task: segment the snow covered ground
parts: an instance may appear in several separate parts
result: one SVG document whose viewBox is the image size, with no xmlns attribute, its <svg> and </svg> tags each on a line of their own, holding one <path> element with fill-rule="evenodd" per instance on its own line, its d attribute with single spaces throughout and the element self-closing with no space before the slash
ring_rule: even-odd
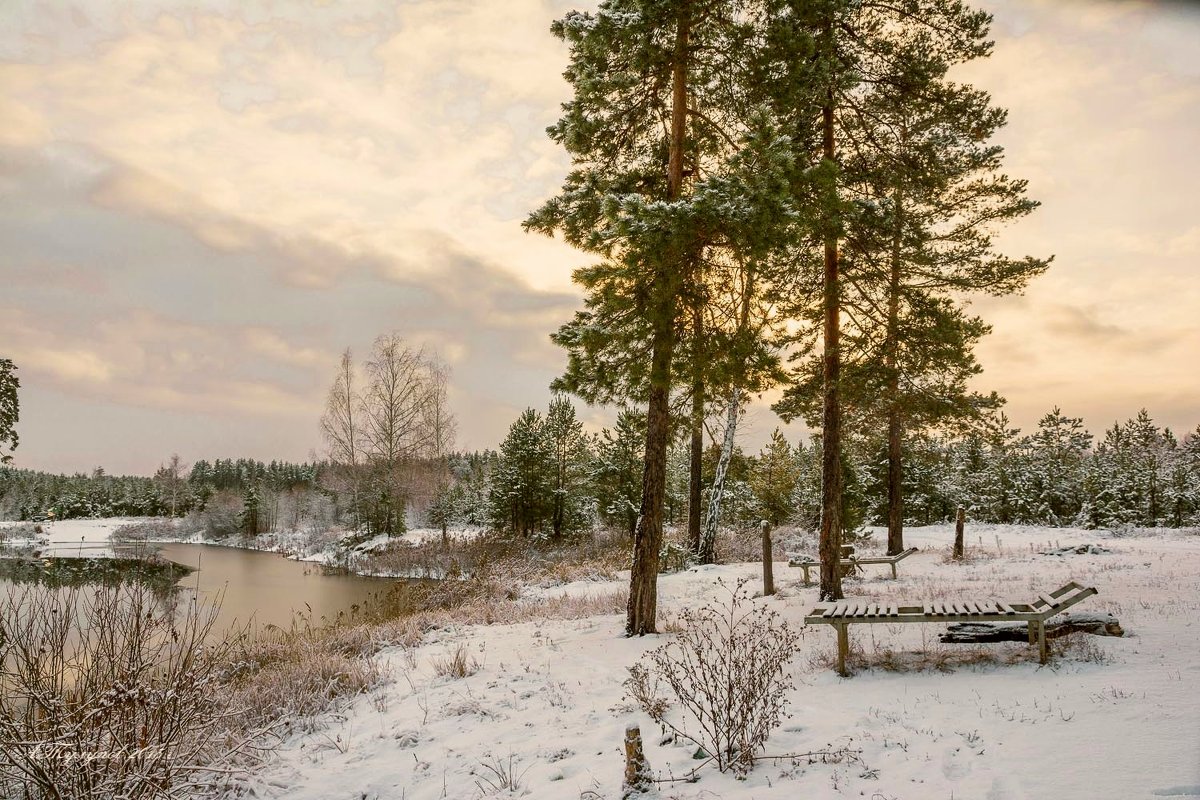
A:
<svg viewBox="0 0 1200 800">
<path fill-rule="evenodd" d="M 16 536 L 6 539 L 6 544 L 13 546 L 32 546 L 37 548 L 40 555 L 63 557 L 82 556 L 101 557 L 112 556 L 111 535 L 118 528 L 124 525 L 144 522 L 145 518 L 106 518 L 102 519 L 75 519 L 36 523 L 43 532 L 32 537 Z M 11 528 L 26 530 L 32 527 L 35 523 L 0 521 L 0 529 Z"/>
<path fill-rule="evenodd" d="M 895 582 L 886 567 L 868 567 L 865 579 L 846 582 L 847 596 L 906 599 L 994 597 L 1024 601 L 1073 579 L 1100 591 L 1076 609 L 1113 612 L 1127 632 L 1124 638 L 1093 637 L 1043 668 L 1024 644 L 940 645 L 936 625 L 852 626 L 852 639 L 870 657 L 890 650 L 916 661 L 946 650 L 977 647 L 1010 653 L 1019 663 L 952 666 L 949 672 L 869 669 L 843 680 L 828 667 L 834 636 L 830 628 L 801 629 L 802 653 L 791 663 L 796 685 L 790 696 L 790 716 L 768 741 L 768 755 L 848 747 L 862 752 L 858 762 L 760 761 L 744 781 L 706 767 L 697 783 L 662 784 L 661 798 L 868 798 L 872 800 L 1042 800 L 1082 800 L 1200 796 L 1200 535 L 1166 531 L 1119 537 L 1097 531 L 970 525 L 967 537 L 970 564 L 943 562 L 953 530 L 948 525 L 911 529 L 905 540 L 922 551 L 902 562 Z M 356 701 L 313 733 L 293 736 L 256 780 L 259 794 L 283 798 L 439 798 L 508 797 L 502 774 L 518 779 L 516 796 L 538 798 L 618 798 L 623 765 L 622 739 L 627 723 L 640 723 L 651 767 L 660 775 L 684 775 L 694 764 L 695 745 L 660 744 L 656 725 L 622 696 L 627 667 L 668 635 L 623 639 L 621 615 L 608 615 L 577 620 L 471 627 L 435 632 L 417 649 L 386 649 L 380 656 L 392 675 L 391 683 Z M 717 578 L 759 577 L 760 564 L 699 568 L 660 579 L 660 603 L 669 611 L 718 597 Z M 797 626 L 816 599 L 816 589 L 802 587 L 799 571 L 775 564 L 780 594 L 763 600 Z M 441 677 L 433 666 L 462 645 L 479 670 L 464 678 Z M 624 580 L 536 590 L 541 594 L 621 592 Z M 1098 543 L 1111 552 L 1063 556 L 1039 555 L 1051 546 Z"/>
<path fill-rule="evenodd" d="M 992 597 L 1024 601 L 1073 579 L 1100 591 L 1076 609 L 1112 612 L 1127 632 L 1124 638 L 1090 637 L 1044 668 L 1023 644 L 941 645 L 936 625 L 852 626 L 852 641 L 869 659 L 934 663 L 939 655 L 977 648 L 1017 658 L 1017 663 L 950 666 L 949 671 L 870 668 L 843 680 L 828 667 L 834 636 L 830 628 L 801 629 L 801 618 L 816 600 L 816 588 L 802 586 L 800 571 L 775 563 L 779 595 L 754 601 L 769 604 L 798 628 L 802 651 L 791 664 L 796 687 L 790 694 L 790 717 L 768 742 L 767 755 L 847 748 L 862 752 L 855 762 L 761 761 L 744 781 L 705 767 L 698 782 L 662 784 L 661 798 L 868 798 L 872 800 L 971 800 L 1200 797 L 1200 534 L 1167 530 L 1122 536 L 1096 531 L 969 524 L 967 565 L 945 563 L 952 527 L 936 526 L 907 530 L 906 543 L 922 550 L 901 563 L 896 582 L 882 565 L 845 584 L 847 597 L 917 600 Z M 621 615 L 608 615 L 577 620 L 457 628 L 433 633 L 416 649 L 391 648 L 380 655 L 392 681 L 326 721 L 316 732 L 292 737 L 255 781 L 260 795 L 284 798 L 468 798 L 506 795 L 497 772 L 519 778 L 517 796 L 536 798 L 619 798 L 623 732 L 629 722 L 640 724 L 655 773 L 680 776 L 693 767 L 695 746 L 659 742 L 657 727 L 623 695 L 627 668 L 668 636 L 623 639 Z M 660 579 L 660 603 L 665 613 L 719 598 L 717 579 L 760 578 L 760 564 L 702 567 Z M 58 553 L 100 554 L 115 528 L 135 520 L 66 520 L 43 525 L 41 544 Z M 616 581 L 576 583 L 529 591 L 530 603 L 541 597 L 625 592 L 627 575 Z M 434 665 L 461 646 L 478 665 L 476 673 L 459 679 L 438 675 Z M 1109 552 L 1053 556 L 1040 551 L 1078 544 L 1098 544 Z"/>
</svg>

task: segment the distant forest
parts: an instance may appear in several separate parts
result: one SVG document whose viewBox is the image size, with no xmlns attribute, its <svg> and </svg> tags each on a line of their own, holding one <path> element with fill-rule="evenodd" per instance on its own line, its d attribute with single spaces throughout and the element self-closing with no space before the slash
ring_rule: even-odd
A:
<svg viewBox="0 0 1200 800">
<path fill-rule="evenodd" d="M 1053 410 L 1027 435 L 1013 429 L 1003 413 L 994 413 L 968 431 L 907 438 L 904 516 L 907 524 L 931 524 L 951 519 L 959 505 L 976 521 L 1098 528 L 1200 526 L 1200 427 L 1181 437 L 1155 424 L 1145 410 L 1094 439 L 1079 420 Z M 594 436 L 585 432 L 570 402 L 559 396 L 545 414 L 529 408 L 514 422 L 498 451 L 488 450 L 412 460 L 402 466 L 399 518 L 405 527 L 486 528 L 532 539 L 579 535 L 604 527 L 633 532 L 640 500 L 644 419 L 631 411 L 622 412 L 614 426 Z M 222 459 L 185 465 L 174 457 L 151 477 L 108 475 L 102 470 L 68 476 L 0 466 L 0 518 L 30 520 L 118 516 L 190 516 L 212 536 L 341 527 L 372 533 L 370 470 L 362 466 L 363 480 L 347 480 L 346 465 Z M 748 529 L 762 520 L 814 530 L 820 518 L 820 439 L 793 444 L 777 433 L 757 455 L 735 449 L 727 470 L 720 520 L 727 527 Z M 886 441 L 851 436 L 844 465 L 846 529 L 887 522 Z M 669 454 L 665 519 L 676 526 L 686 524 L 689 476 L 688 444 L 682 430 Z M 703 484 L 711 487 L 721 451 L 715 442 L 705 451 Z"/>
</svg>

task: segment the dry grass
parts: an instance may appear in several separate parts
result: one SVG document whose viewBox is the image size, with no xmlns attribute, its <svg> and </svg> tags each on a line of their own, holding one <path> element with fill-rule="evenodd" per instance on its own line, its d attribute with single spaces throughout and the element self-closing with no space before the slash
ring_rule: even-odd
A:
<svg viewBox="0 0 1200 800">
<path fill-rule="evenodd" d="M 627 535 L 603 531 L 597 535 L 566 539 L 557 542 L 533 541 L 488 533 L 471 539 L 430 540 L 416 545 L 398 540 L 382 550 L 355 556 L 351 565 L 358 571 L 368 574 L 403 575 L 417 577 L 486 579 L 500 574 L 519 583 L 547 586 L 582 580 L 609 580 L 620 570 L 629 567 L 630 550 Z"/>
<path fill-rule="evenodd" d="M 229 703 L 240 726 L 251 727 L 286 718 L 293 719 L 302 725 L 311 725 L 314 718 L 330 709 L 338 699 L 369 691 L 387 677 L 373 656 L 384 643 L 378 640 L 373 626 L 367 623 L 341 624 L 314 627 L 299 620 L 288 629 L 271 626 L 254 637 L 243 636 L 237 640 L 234 652 L 227 661 L 224 680 L 229 690 Z"/>
<path fill-rule="evenodd" d="M 465 643 L 460 643 L 455 649 L 440 657 L 431 658 L 431 663 L 437 675 L 448 678 L 461 679 L 474 674 L 480 669 L 480 663 L 468 651 Z"/>
</svg>

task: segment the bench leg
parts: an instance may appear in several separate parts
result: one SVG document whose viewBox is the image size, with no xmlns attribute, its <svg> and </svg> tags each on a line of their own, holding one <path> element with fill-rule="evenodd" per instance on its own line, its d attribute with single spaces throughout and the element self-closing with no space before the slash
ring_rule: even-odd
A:
<svg viewBox="0 0 1200 800">
<path fill-rule="evenodd" d="M 806 587 L 811 585 L 809 569 L 810 569 L 809 565 L 801 565 L 803 576 L 804 584 Z"/>
<path fill-rule="evenodd" d="M 1036 622 L 1031 621 L 1027 624 L 1028 644 L 1031 645 L 1035 644 L 1037 640 L 1037 635 Z"/>
<path fill-rule="evenodd" d="M 848 673 L 846 669 L 846 661 L 848 654 L 848 625 L 844 624 L 839 624 L 835 626 L 837 630 L 837 640 L 838 654 L 837 673 L 843 677 L 848 677 Z"/>
<path fill-rule="evenodd" d="M 1039 658 L 1041 664 L 1047 664 L 1049 649 L 1045 629 L 1045 622 L 1040 620 L 1037 624 L 1037 635 L 1039 650 Z"/>
<path fill-rule="evenodd" d="M 892 574 L 894 580 L 898 578 L 897 568 L 894 562 L 890 564 L 891 568 Z"/>
</svg>

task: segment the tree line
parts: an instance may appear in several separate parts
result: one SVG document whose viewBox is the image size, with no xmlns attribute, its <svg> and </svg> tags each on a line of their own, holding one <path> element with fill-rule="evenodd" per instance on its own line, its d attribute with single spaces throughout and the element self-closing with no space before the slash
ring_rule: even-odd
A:
<svg viewBox="0 0 1200 800">
<path fill-rule="evenodd" d="M 198 460 L 189 469 L 177 455 L 173 455 L 150 476 L 114 476 L 99 467 L 91 472 L 65 475 L 0 466 L 0 518 L 21 520 L 91 518 L 118 516 L 155 516 L 178 517 L 226 506 L 234 508 L 233 516 L 240 517 L 246 504 L 262 503 L 264 496 L 275 503 L 276 496 L 290 492 L 319 490 L 326 465 L 313 463 L 298 464 L 280 461 L 263 462 L 251 459 Z"/>
<path fill-rule="evenodd" d="M 1079 418 L 1068 417 L 1056 408 L 1041 418 L 1035 431 L 1022 435 L 999 409 L 989 413 L 969 428 L 905 439 L 905 525 L 928 525 L 952 520 L 959 506 L 979 522 L 1114 529 L 1129 527 L 1183 527 L 1200 525 L 1200 426 L 1182 438 L 1156 425 L 1145 410 L 1123 423 L 1116 423 L 1096 442 Z M 438 497 L 425 524 L 484 527 L 538 540 L 587 533 L 601 527 L 635 534 L 640 500 L 645 420 L 632 410 L 622 410 L 614 426 L 594 435 L 585 433 L 569 401 L 560 396 L 552 400 L 546 414 L 528 408 L 513 422 L 499 450 L 450 456 L 452 480 Z M 757 454 L 749 455 L 736 446 L 728 459 L 720 523 L 735 530 L 754 531 L 760 521 L 812 531 L 820 529 L 822 456 L 820 436 L 793 444 L 777 431 Z M 848 536 L 860 535 L 867 525 L 889 526 L 890 517 L 887 434 L 874 435 L 848 437 L 843 462 L 842 517 Z M 690 516 L 690 431 L 680 426 L 669 444 L 664 486 L 664 523 L 684 532 Z M 723 431 L 710 441 L 702 456 L 702 515 L 711 508 L 716 473 L 723 459 Z"/>
<path fill-rule="evenodd" d="M 1089 528 L 1200 526 L 1200 427 L 1181 437 L 1157 425 L 1145 410 L 1094 438 L 1080 420 L 1055 409 L 1043 416 L 1034 431 L 1022 435 L 998 409 L 967 429 L 906 438 L 905 526 L 948 522 L 961 505 L 975 521 Z M 455 452 L 409 464 L 408 475 L 437 475 L 440 481 L 405 495 L 413 500 L 395 532 L 412 525 L 443 529 L 481 528 L 540 541 L 590 534 L 600 528 L 635 534 L 640 501 L 645 418 L 633 409 L 622 409 L 613 425 L 594 434 L 585 431 L 570 400 L 555 396 L 544 413 L 529 407 L 514 420 L 498 450 Z M 238 459 L 198 460 L 188 470 L 175 455 L 149 477 L 108 475 L 102 470 L 66 476 L 0 466 L 0 518 L 23 519 L 129 516 L 193 516 L 214 536 L 301 529 L 302 525 L 355 528 L 361 513 L 347 489 L 345 465 Z M 728 458 L 719 523 L 734 530 L 753 531 L 761 520 L 814 532 L 820 523 L 822 454 L 820 436 L 792 443 L 776 430 L 756 455 L 735 446 Z M 889 524 L 888 443 L 884 435 L 848 437 L 843 466 L 842 518 L 849 538 L 867 526 Z M 684 532 L 692 514 L 690 430 L 681 424 L 672 435 L 665 474 L 663 523 Z M 712 507 L 712 489 L 723 454 L 724 431 L 710 434 L 701 462 L 701 517 Z"/>
</svg>

